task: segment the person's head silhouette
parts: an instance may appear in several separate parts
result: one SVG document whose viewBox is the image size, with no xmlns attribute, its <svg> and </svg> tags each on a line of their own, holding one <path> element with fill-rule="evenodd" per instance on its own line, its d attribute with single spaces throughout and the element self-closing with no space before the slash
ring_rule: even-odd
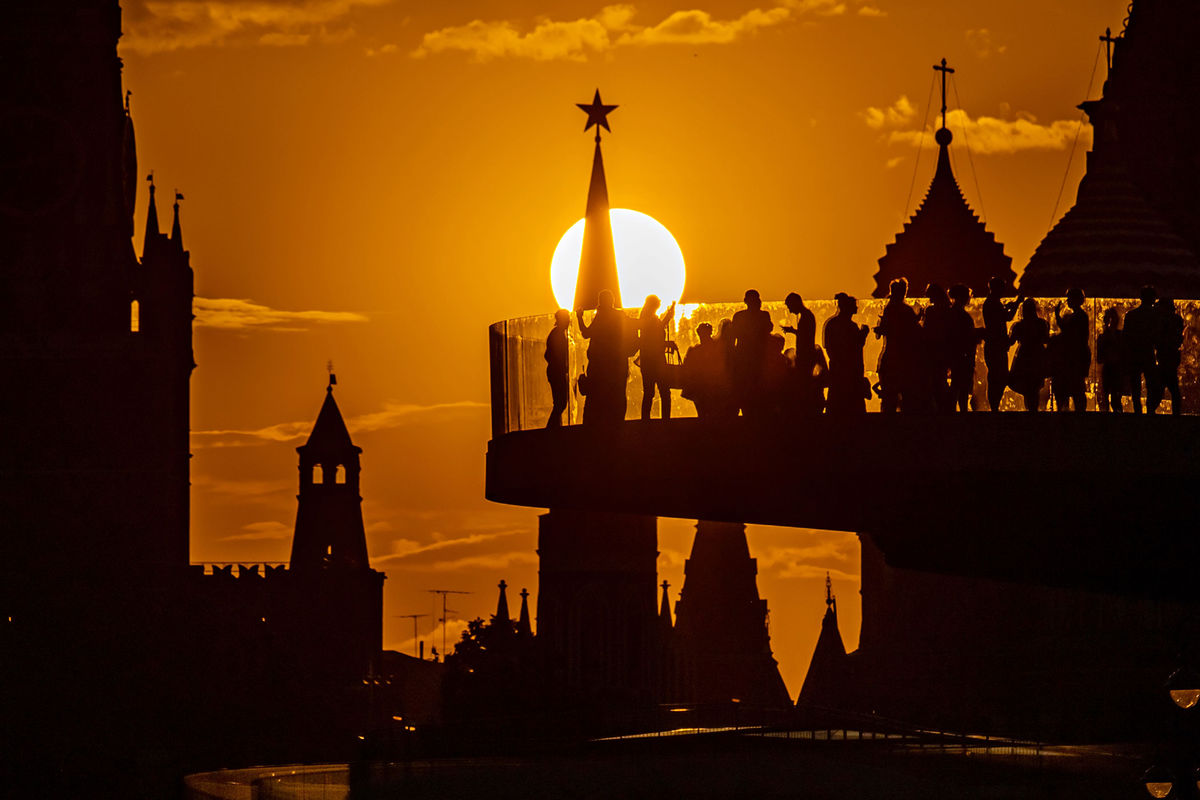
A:
<svg viewBox="0 0 1200 800">
<path fill-rule="evenodd" d="M 651 294 L 646 297 L 641 313 L 642 317 L 655 314 L 661 305 L 660 299 L 655 295 Z"/>
<path fill-rule="evenodd" d="M 570 312 L 565 309 L 558 309 L 554 316 L 556 329 L 564 330 L 570 325 Z"/>
<path fill-rule="evenodd" d="M 856 298 L 843 292 L 840 292 L 835 295 L 835 299 L 839 312 L 843 314 L 852 315 L 857 312 L 857 302 Z"/>
<path fill-rule="evenodd" d="M 1032 298 L 1028 298 L 1021 304 L 1021 313 L 1023 319 L 1031 319 L 1038 318 L 1038 308 L 1036 300 Z"/>
<path fill-rule="evenodd" d="M 753 310 L 759 310 L 762 304 L 759 292 L 754 289 L 746 290 L 744 297 L 744 302 L 747 307 Z"/>
<path fill-rule="evenodd" d="M 614 308 L 614 298 L 613 294 L 610 290 L 604 289 L 599 292 L 597 299 L 597 310 Z"/>
<path fill-rule="evenodd" d="M 785 300 L 785 305 L 790 314 L 799 314 L 804 308 L 803 298 L 797 293 L 793 292 L 788 294 Z"/>
<path fill-rule="evenodd" d="M 992 277 L 988 283 L 988 293 L 990 297 L 998 298 L 1003 296 L 1006 286 L 1006 282 L 1002 279 L 998 277 Z"/>
<path fill-rule="evenodd" d="M 1067 303 L 1068 307 L 1072 309 L 1077 310 L 1081 308 L 1084 302 L 1085 298 L 1083 290 L 1077 287 L 1072 287 L 1066 292 Z"/>
<path fill-rule="evenodd" d="M 945 290 L 938 283 L 932 283 L 927 286 L 926 293 L 926 297 L 934 305 L 944 305 L 949 303 L 948 298 Z"/>
<path fill-rule="evenodd" d="M 711 324 L 706 322 L 698 325 L 696 331 L 698 337 L 701 343 L 707 343 L 711 341 L 713 337 L 713 329 Z"/>
<path fill-rule="evenodd" d="M 960 284 L 956 284 L 949 289 L 949 296 L 956 306 L 960 307 L 964 307 L 969 304 L 971 296 L 970 290 L 967 286 Z"/>
<path fill-rule="evenodd" d="M 1157 297 L 1156 289 L 1153 286 L 1147 285 L 1141 288 L 1139 292 L 1139 296 L 1143 305 L 1148 306 L 1152 305 L 1155 301 Z"/>
<path fill-rule="evenodd" d="M 890 285 L 890 291 L 889 295 L 890 299 L 895 300 L 903 301 L 907 294 L 908 285 L 906 279 L 901 278 L 892 281 Z"/>
</svg>

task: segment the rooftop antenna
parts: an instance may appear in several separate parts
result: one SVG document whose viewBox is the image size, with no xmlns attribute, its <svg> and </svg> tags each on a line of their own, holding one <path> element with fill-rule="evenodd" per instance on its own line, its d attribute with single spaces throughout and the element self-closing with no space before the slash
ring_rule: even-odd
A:
<svg viewBox="0 0 1200 800">
<path fill-rule="evenodd" d="M 443 628 L 443 634 L 442 638 L 443 642 L 442 655 L 444 660 L 446 653 L 446 628 L 447 614 L 446 599 L 449 594 L 460 594 L 465 595 L 473 593 L 469 591 L 438 589 L 426 590 L 430 593 L 442 595 L 442 615 L 441 620 Z"/>
<path fill-rule="evenodd" d="M 410 618 L 413 620 L 414 630 L 414 656 L 417 652 L 419 635 L 417 619 L 429 616 L 428 614 L 406 614 L 404 615 L 393 615 L 397 618 Z"/>
</svg>

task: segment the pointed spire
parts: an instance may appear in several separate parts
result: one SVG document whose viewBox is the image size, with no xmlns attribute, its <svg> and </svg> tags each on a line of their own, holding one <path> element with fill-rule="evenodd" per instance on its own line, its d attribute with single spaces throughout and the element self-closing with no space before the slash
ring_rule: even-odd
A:
<svg viewBox="0 0 1200 800">
<path fill-rule="evenodd" d="M 499 592 L 495 617 L 497 620 L 506 621 L 510 621 L 509 611 L 506 593 L 507 583 L 503 579 L 498 583 Z"/>
<path fill-rule="evenodd" d="M 831 580 L 827 572 L 826 585 L 826 611 L 822 621 L 820 634 L 797 701 L 797 706 L 812 705 L 838 709 L 844 699 L 844 686 L 846 679 L 847 655 L 838 625 L 836 610 L 836 599 L 832 592 Z"/>
<path fill-rule="evenodd" d="M 180 219 L 180 201 L 185 198 L 177 189 L 175 193 L 174 212 L 174 216 L 171 235 L 171 241 L 178 251 L 183 251 L 183 246 Z"/>
<path fill-rule="evenodd" d="M 662 590 L 662 597 L 659 614 L 659 618 L 660 626 L 665 630 L 671 630 L 673 626 L 671 615 L 668 590 L 670 585 L 669 582 L 664 579 L 661 585 Z"/>
<path fill-rule="evenodd" d="M 153 237 L 160 235 L 160 231 L 155 197 L 156 187 L 154 181 L 153 171 L 147 175 L 146 179 L 149 183 L 149 201 L 145 233 L 145 240 L 143 244 L 143 253 L 145 251 Z"/>
<path fill-rule="evenodd" d="M 517 635 L 522 638 L 532 638 L 533 634 L 532 629 L 528 601 L 529 592 L 523 588 L 520 593 L 521 601 L 520 615 L 517 625 Z"/>
<path fill-rule="evenodd" d="M 318 453 L 335 453 L 347 450 L 357 450 L 351 439 L 350 435 L 333 395 L 333 387 L 337 381 L 332 372 L 326 390 L 326 396 L 311 433 L 304 447 Z"/>
<path fill-rule="evenodd" d="M 610 208 L 599 134 L 600 127 L 608 128 L 606 117 L 617 106 L 603 106 L 598 91 L 591 106 L 577 104 L 589 114 L 588 128 L 595 124 L 597 129 L 592 169 L 585 215 L 585 228 L 574 302 L 575 310 L 596 309 L 598 295 L 604 289 L 613 293 L 615 307 L 622 307 L 610 216 Z"/>
</svg>

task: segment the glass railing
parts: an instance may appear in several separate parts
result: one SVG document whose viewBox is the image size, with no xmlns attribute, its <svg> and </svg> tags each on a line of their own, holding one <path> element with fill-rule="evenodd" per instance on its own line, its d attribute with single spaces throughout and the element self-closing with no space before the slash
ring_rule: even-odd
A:
<svg viewBox="0 0 1200 800">
<path fill-rule="evenodd" d="M 545 427 L 552 408 L 552 396 L 546 375 L 545 344 L 554 323 L 553 314 L 501 321 L 489 327 L 493 436 Z M 1200 301 L 1190 300 L 1175 302 L 1185 324 L 1181 365 L 1179 373 L 1184 414 L 1200 414 Z M 668 334 L 683 355 L 697 342 L 696 327 L 706 321 L 718 332 L 722 323 L 745 306 L 739 303 L 679 305 Z M 1097 410 L 1101 366 L 1096 360 L 1096 339 L 1101 330 L 1104 310 L 1115 306 L 1124 320 L 1125 312 L 1139 304 L 1138 300 L 1100 299 L 1085 303 L 1090 325 L 1089 344 L 1093 356 L 1087 384 L 1088 410 Z M 580 394 L 578 379 L 586 370 L 588 341 L 582 337 L 573 314 L 568 334 L 569 354 L 569 400 L 563 424 L 580 424 L 585 398 Z M 631 358 L 626 389 L 626 420 L 640 418 L 642 388 L 640 372 L 635 360 Z M 982 346 L 977 349 L 973 407 L 986 410 L 986 372 Z M 875 328 L 883 311 L 886 300 L 860 300 L 856 322 Z M 875 370 L 884 341 L 871 334 L 867 339 L 864 356 L 868 379 L 874 386 L 879 379 Z M 806 305 L 817 318 L 817 344 L 821 344 L 823 326 L 837 311 L 833 300 L 807 301 Z M 771 316 L 777 333 L 795 322 L 782 303 L 766 303 L 762 306 Z M 695 406 L 675 389 L 672 393 L 672 417 L 696 417 Z M 1038 299 L 1040 316 L 1050 322 L 1052 333 L 1057 333 L 1053 312 L 1060 299 Z M 1020 396 L 1008 388 L 1002 403 L 1002 410 L 1012 411 L 1024 408 Z M 974 300 L 968 307 L 977 327 L 982 327 L 982 300 Z M 1048 380 L 1043 392 L 1042 407 L 1052 407 Z M 1157 413 L 1170 413 L 1172 409 L 1169 396 L 1165 396 Z M 868 401 L 868 411 L 879 411 L 878 395 Z M 635 327 L 637 310 L 626 310 L 631 328 Z M 660 417 L 660 402 L 656 397 L 652 416 Z M 794 337 L 786 335 L 786 347 L 793 347 Z M 1126 396 L 1125 411 L 1131 411 L 1131 403 Z M 917 308 L 925 302 L 912 301 Z"/>
</svg>

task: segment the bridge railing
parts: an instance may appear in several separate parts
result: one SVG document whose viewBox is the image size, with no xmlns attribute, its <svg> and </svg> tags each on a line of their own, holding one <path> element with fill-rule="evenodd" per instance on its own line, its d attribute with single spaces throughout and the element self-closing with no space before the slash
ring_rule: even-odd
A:
<svg viewBox="0 0 1200 800">
<path fill-rule="evenodd" d="M 553 314 L 499 321 L 489 328 L 493 436 L 544 427 L 550 415 L 552 400 L 544 357 L 546 338 L 553 327 Z M 1200 414 L 1200 300 L 1176 301 L 1176 307 L 1185 322 L 1180 380 L 1185 414 Z M 695 328 L 706 321 L 718 332 L 721 323 L 745 306 L 739 303 L 678 305 L 670 334 L 683 354 L 698 341 Z M 1125 312 L 1139 304 L 1135 299 L 1094 299 L 1084 304 L 1090 323 L 1089 343 L 1093 356 L 1087 388 L 1089 410 L 1097 410 L 1100 368 L 1095 358 L 1097 336 L 1101 332 L 1103 313 L 1108 307 L 1118 308 L 1123 322 Z M 568 332 L 570 397 L 563 424 L 581 423 L 584 398 L 578 392 L 578 377 L 586 371 L 588 341 L 581 336 L 573 314 Z M 626 388 L 626 419 L 639 419 L 642 392 L 640 371 L 632 358 Z M 986 409 L 986 370 L 981 346 L 977 351 L 974 393 L 975 408 Z M 860 300 L 857 321 L 874 329 L 883 311 L 886 300 Z M 817 344 L 821 344 L 823 326 L 837 311 L 833 300 L 807 301 L 817 320 Z M 867 338 L 864 360 L 872 386 L 879 379 L 875 370 L 883 342 L 872 334 Z M 795 321 L 780 301 L 764 304 L 778 332 Z M 672 417 L 696 417 L 695 407 L 676 390 L 672 392 Z M 1040 314 L 1056 333 L 1052 313 L 1060 298 L 1038 299 Z M 1022 409 L 1022 400 L 1010 389 L 1005 394 L 1001 410 Z M 982 327 L 982 300 L 973 300 L 968 308 L 978 327 Z M 868 411 L 880 410 L 877 396 L 868 401 Z M 626 310 L 631 326 L 635 325 L 636 309 Z M 1164 399 L 1160 414 L 1172 410 L 1169 398 Z M 660 402 L 655 399 L 654 417 L 660 416 Z M 788 334 L 786 347 L 791 347 L 794 339 Z"/>
</svg>

